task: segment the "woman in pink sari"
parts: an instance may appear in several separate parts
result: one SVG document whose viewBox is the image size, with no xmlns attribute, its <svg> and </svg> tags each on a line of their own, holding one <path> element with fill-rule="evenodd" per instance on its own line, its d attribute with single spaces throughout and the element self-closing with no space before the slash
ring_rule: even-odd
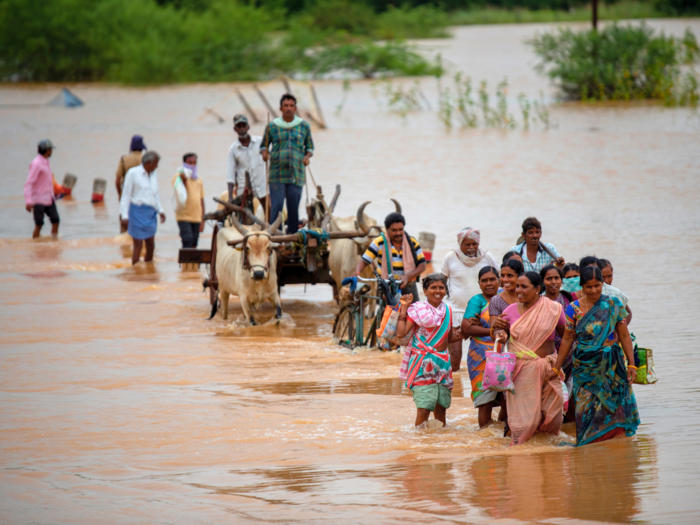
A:
<svg viewBox="0 0 700 525">
<path fill-rule="evenodd" d="M 527 442 L 537 431 L 558 435 L 563 421 L 563 397 L 561 379 L 546 380 L 556 361 L 554 342 L 556 331 L 564 333 L 565 321 L 563 310 L 560 304 L 540 295 L 544 285 L 540 275 L 534 272 L 528 272 L 518 278 L 516 289 L 518 297 L 518 303 L 510 305 L 499 318 L 507 323 L 507 327 L 501 322 L 495 333 L 495 337 L 505 340 L 506 332 L 510 332 L 509 345 L 510 351 L 515 353 L 517 358 L 514 376 L 515 394 L 507 393 L 507 405 L 508 417 L 506 432 L 510 429 L 512 436 L 512 445 L 517 445 Z"/>
</svg>

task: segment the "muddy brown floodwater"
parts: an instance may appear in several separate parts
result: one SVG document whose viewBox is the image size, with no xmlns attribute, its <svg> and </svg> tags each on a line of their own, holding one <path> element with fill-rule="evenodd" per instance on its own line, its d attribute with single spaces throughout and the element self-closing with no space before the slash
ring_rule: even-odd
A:
<svg viewBox="0 0 700 525">
<path fill-rule="evenodd" d="M 208 197 L 224 190 L 226 151 L 233 138 L 230 128 L 200 114 L 230 94 L 231 84 L 178 86 L 143 89 L 90 85 L 70 86 L 87 104 L 81 109 L 6 106 L 48 101 L 61 86 L 0 86 L 0 147 L 4 164 L 0 197 L 0 523 L 328 523 L 554 523 L 699 523 L 700 433 L 697 314 L 700 304 L 700 120 L 694 111 L 646 106 L 552 106 L 556 127 L 547 131 L 445 130 L 433 111 L 416 111 L 403 118 L 387 112 L 369 81 L 354 82 L 343 103 L 342 83 L 329 80 L 316 85 L 330 129 L 313 131 L 317 149 L 312 165 L 317 182 L 327 188 L 343 184 L 338 213 L 350 216 L 363 200 L 373 201 L 366 211 L 380 220 L 391 209 L 389 196 L 401 201 L 412 233 L 436 232 L 435 266 L 454 244 L 457 231 L 468 225 L 482 229 L 482 245 L 499 257 L 513 245 L 523 218 L 534 213 L 544 222 L 544 236 L 570 261 L 591 253 L 613 260 L 616 284 L 630 296 L 634 317 L 631 327 L 642 346 L 654 348 L 659 384 L 635 387 L 642 421 L 636 438 L 576 448 L 556 446 L 574 438 L 570 424 L 558 438 L 541 436 L 513 449 L 498 425 L 479 431 L 466 372 L 458 373 L 448 429 L 413 430 L 414 406 L 397 376 L 400 356 L 372 351 L 350 352 L 331 343 L 331 327 L 336 308 L 328 286 L 284 288 L 284 323 L 245 328 L 235 323 L 207 319 L 209 303 L 200 286 L 204 271 L 181 271 L 175 260 L 179 241 L 169 202 L 168 183 L 183 151 L 197 151 Z M 158 177 L 169 221 L 159 227 L 154 265 L 129 267 L 130 248 L 117 237 L 117 199 L 111 183 L 117 162 L 135 131 L 164 156 Z M 422 43 L 476 79 L 510 77 L 512 107 L 517 92 L 553 94 L 546 81 L 531 71 L 535 60 L 522 41 L 546 26 L 493 26 L 457 29 L 455 39 Z M 59 202 L 61 239 L 29 241 L 33 221 L 23 208 L 22 187 L 37 140 L 47 137 L 58 145 L 51 163 L 59 180 L 67 170 L 79 176 L 74 198 Z M 94 176 L 110 180 L 105 205 L 88 203 Z M 676 35 L 689 25 L 700 34 L 699 20 L 653 22 Z M 434 79 L 420 82 L 434 109 L 437 103 Z M 233 97 L 216 108 L 228 118 L 240 109 Z M 265 91 L 277 98 L 282 88 L 268 84 Z M 210 242 L 209 226 L 201 244 Z"/>
</svg>

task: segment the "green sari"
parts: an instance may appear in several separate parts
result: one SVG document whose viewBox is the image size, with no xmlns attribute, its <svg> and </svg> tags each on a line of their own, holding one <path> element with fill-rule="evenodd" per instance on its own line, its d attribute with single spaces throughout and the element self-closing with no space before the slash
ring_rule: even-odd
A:
<svg viewBox="0 0 700 525">
<path fill-rule="evenodd" d="M 576 414 L 577 446 L 606 440 L 622 435 L 633 436 L 640 422 L 636 399 L 631 386 L 627 380 L 627 370 L 624 354 L 617 340 L 615 329 L 618 323 L 623 322 L 628 313 L 618 298 L 602 295 L 586 314 L 582 312 L 579 301 L 571 302 L 566 311 L 567 329 L 575 332 L 577 343 L 573 358 L 573 391 L 576 401 Z"/>
</svg>

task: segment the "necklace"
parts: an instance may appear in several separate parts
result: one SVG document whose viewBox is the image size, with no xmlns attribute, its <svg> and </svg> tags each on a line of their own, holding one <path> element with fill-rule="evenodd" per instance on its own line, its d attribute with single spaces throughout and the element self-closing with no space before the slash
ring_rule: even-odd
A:
<svg viewBox="0 0 700 525">
<path fill-rule="evenodd" d="M 588 311 L 589 309 L 587 298 L 584 294 L 583 303 L 585 303 L 585 311 L 584 313 Z"/>
<path fill-rule="evenodd" d="M 521 316 L 531 308 L 532 308 L 532 306 L 525 308 L 525 304 L 523 303 L 518 303 L 517 307 L 518 309 L 518 311 Z M 536 300 L 535 303 L 537 302 Z"/>
<path fill-rule="evenodd" d="M 506 300 L 511 304 L 517 300 L 517 294 L 516 296 L 516 300 L 513 300 L 511 294 L 511 292 L 507 290 L 504 290 L 507 298 Z"/>
</svg>

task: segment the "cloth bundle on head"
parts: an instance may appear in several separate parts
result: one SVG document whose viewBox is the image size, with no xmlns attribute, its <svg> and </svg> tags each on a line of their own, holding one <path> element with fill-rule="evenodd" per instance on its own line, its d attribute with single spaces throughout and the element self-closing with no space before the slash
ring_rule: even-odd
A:
<svg viewBox="0 0 700 525">
<path fill-rule="evenodd" d="M 470 238 L 480 244 L 480 231 L 474 228 L 468 227 L 460 231 L 457 236 L 459 247 L 454 252 L 460 261 L 468 267 L 472 267 L 481 261 L 484 256 L 484 252 L 478 247 L 477 252 L 473 257 L 468 256 L 461 251 L 461 244 L 465 238 Z"/>
<path fill-rule="evenodd" d="M 480 231 L 474 228 L 468 227 L 460 231 L 457 236 L 458 240 L 459 246 L 467 236 L 472 239 L 478 243 L 480 243 Z"/>
<path fill-rule="evenodd" d="M 131 139 L 130 146 L 130 151 L 142 151 L 147 149 L 142 136 L 140 135 L 133 135 Z"/>
</svg>

